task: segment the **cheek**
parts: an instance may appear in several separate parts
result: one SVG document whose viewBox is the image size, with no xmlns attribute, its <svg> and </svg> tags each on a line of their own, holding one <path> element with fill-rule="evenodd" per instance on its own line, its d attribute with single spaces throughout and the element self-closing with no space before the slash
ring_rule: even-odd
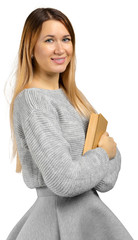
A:
<svg viewBox="0 0 138 240">
<path fill-rule="evenodd" d="M 68 45 L 67 47 L 66 45 L 66 51 L 68 54 L 68 55 L 72 56 L 73 53 L 73 49 L 72 45 Z"/>
<path fill-rule="evenodd" d="M 53 49 L 49 47 L 41 46 L 37 47 L 37 45 L 34 51 L 34 55 L 37 61 L 37 59 L 40 59 L 42 61 L 44 58 L 46 60 L 47 57 L 49 57 L 53 50 Z"/>
<path fill-rule="evenodd" d="M 41 48 L 36 48 L 34 52 L 34 56 L 37 62 L 38 62 L 43 59 L 43 58 L 45 54 Z"/>
</svg>

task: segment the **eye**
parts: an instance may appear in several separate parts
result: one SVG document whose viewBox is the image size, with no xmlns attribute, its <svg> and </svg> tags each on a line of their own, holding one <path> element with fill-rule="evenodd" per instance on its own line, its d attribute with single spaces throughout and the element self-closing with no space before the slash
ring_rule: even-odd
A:
<svg viewBox="0 0 138 240">
<path fill-rule="evenodd" d="M 49 43 L 53 41 L 53 39 L 48 39 L 46 40 L 45 41 L 45 42 L 49 42 Z"/>
<path fill-rule="evenodd" d="M 69 38 L 64 38 L 63 41 L 66 42 L 71 41 L 71 39 Z"/>
</svg>

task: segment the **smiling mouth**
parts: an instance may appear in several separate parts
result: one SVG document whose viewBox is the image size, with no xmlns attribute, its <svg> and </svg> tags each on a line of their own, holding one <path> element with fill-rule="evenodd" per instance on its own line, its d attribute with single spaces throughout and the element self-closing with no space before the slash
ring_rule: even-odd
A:
<svg viewBox="0 0 138 240">
<path fill-rule="evenodd" d="M 65 57 L 63 58 L 52 58 L 50 59 L 56 63 L 61 64 L 65 62 Z"/>
</svg>

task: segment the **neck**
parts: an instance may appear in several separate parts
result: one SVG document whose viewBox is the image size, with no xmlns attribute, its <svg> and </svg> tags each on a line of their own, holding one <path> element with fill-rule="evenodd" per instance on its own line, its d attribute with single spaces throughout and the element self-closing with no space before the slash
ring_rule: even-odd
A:
<svg viewBox="0 0 138 240">
<path fill-rule="evenodd" d="M 38 72 L 34 73 L 34 76 L 32 81 L 34 85 L 40 88 L 53 89 L 58 89 L 59 87 L 59 73 L 51 73 L 53 74 L 40 72 L 36 71 Z"/>
</svg>

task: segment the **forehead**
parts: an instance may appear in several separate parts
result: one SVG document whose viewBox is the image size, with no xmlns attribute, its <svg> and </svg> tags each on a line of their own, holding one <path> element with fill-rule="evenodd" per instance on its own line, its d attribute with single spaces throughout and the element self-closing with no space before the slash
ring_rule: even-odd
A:
<svg viewBox="0 0 138 240">
<path fill-rule="evenodd" d="M 40 36 L 41 37 L 43 37 L 43 35 L 64 35 L 69 34 L 69 32 L 65 26 L 59 21 L 55 20 L 49 20 L 44 22 L 43 22 L 41 31 Z"/>
</svg>

